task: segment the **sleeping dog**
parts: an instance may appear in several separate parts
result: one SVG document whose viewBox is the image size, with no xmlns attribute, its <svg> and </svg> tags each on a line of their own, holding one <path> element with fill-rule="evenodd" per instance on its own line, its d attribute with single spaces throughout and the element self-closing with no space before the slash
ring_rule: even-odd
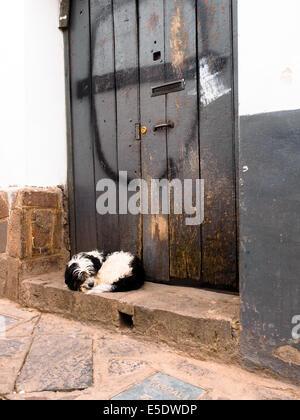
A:
<svg viewBox="0 0 300 420">
<path fill-rule="evenodd" d="M 73 291 L 80 291 L 89 294 L 98 294 L 108 292 L 125 292 L 139 289 L 144 283 L 144 272 L 142 264 L 139 258 L 129 253 L 123 252 L 107 253 L 95 251 L 75 255 L 67 265 L 65 275 L 65 282 L 69 289 Z"/>
</svg>

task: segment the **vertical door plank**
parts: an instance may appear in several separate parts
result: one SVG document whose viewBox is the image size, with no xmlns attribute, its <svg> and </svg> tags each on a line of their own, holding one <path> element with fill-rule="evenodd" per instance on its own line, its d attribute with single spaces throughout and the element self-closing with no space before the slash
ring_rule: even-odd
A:
<svg viewBox="0 0 300 420">
<path fill-rule="evenodd" d="M 140 21 L 139 25 L 140 31 L 140 53 L 141 103 L 141 124 L 147 126 L 148 130 L 147 134 L 142 137 L 142 158 L 143 178 L 148 182 L 149 191 L 151 179 L 167 178 L 167 155 L 166 134 L 165 130 L 153 132 L 153 125 L 166 121 L 165 96 L 151 97 L 152 88 L 165 82 L 164 11 L 164 1 L 157 0 L 153 1 L 139 1 L 139 7 Z M 152 281 L 169 281 L 169 238 L 168 215 L 149 215 L 143 216 L 143 237 L 144 263 L 147 275 Z"/>
<path fill-rule="evenodd" d="M 187 2 L 183 0 L 167 0 L 166 5 L 166 61 L 169 63 L 167 67 L 167 80 L 171 82 L 180 79 L 185 79 L 186 86 L 184 91 L 168 94 L 167 99 L 167 119 L 175 123 L 174 129 L 168 129 L 167 135 L 168 143 L 169 176 L 172 179 L 177 178 L 183 181 L 187 179 L 193 180 L 195 195 L 195 180 L 199 178 L 199 140 L 197 83 L 196 42 L 196 8 L 194 0 Z M 176 279 L 187 280 L 200 281 L 201 275 L 201 250 L 200 223 L 196 226 L 186 226 L 186 217 L 190 218 L 192 216 L 171 214 L 170 219 L 170 276 Z"/>
<path fill-rule="evenodd" d="M 95 202 L 94 173 L 93 144 L 90 109 L 91 109 L 90 56 L 90 27 L 89 4 L 89 0 L 83 0 L 79 2 L 73 2 L 72 7 L 70 30 L 70 40 L 71 52 L 70 56 L 71 74 L 72 112 L 73 143 L 74 153 L 74 177 L 75 199 L 76 237 L 76 251 L 86 251 L 96 247 L 96 217 Z"/>
<path fill-rule="evenodd" d="M 118 149 L 118 165 L 119 171 L 126 171 L 128 176 L 128 181 L 141 177 L 140 168 L 140 141 L 136 140 L 136 125 L 139 121 L 139 82 L 137 32 L 137 13 L 135 0 L 114 0 L 115 53 L 116 71 L 117 107 L 117 127 Z M 122 214 L 126 211 L 128 200 L 121 200 L 120 205 L 122 208 L 119 217 L 120 241 L 120 248 L 125 251 L 129 251 L 141 256 L 141 242 L 140 215 Z M 127 190 L 127 181 L 121 177 L 120 182 L 120 189 Z M 128 194 L 128 199 L 134 194 L 132 192 Z"/>
<path fill-rule="evenodd" d="M 115 77 L 115 56 L 113 10 L 112 0 L 91 0 L 91 44 L 93 89 L 94 93 L 93 98 L 92 110 L 95 146 L 95 179 L 96 183 L 102 179 L 111 179 L 115 181 L 117 186 L 118 178 L 117 137 L 116 104 Z M 118 250 L 120 241 L 119 234 L 118 201 L 117 202 L 116 214 L 101 215 L 97 214 L 97 238 L 98 248 L 110 252 Z"/>
<path fill-rule="evenodd" d="M 203 273 L 204 281 L 210 286 L 227 289 L 237 289 L 236 260 L 236 221 L 235 198 L 235 167 L 233 138 L 234 134 L 233 97 L 233 82 L 231 4 L 231 0 L 220 0 L 216 2 L 212 0 L 198 0 L 198 30 L 200 81 L 201 94 L 200 103 L 200 143 L 201 169 L 202 177 L 205 181 L 205 221 L 202 227 L 203 247 Z"/>
</svg>

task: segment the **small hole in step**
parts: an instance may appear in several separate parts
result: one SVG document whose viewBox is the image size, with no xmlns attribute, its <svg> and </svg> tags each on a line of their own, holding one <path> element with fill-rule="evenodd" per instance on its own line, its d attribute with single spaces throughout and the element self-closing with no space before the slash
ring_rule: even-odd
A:
<svg viewBox="0 0 300 420">
<path fill-rule="evenodd" d="M 157 61 L 161 59 L 161 51 L 156 51 L 158 52 L 154 52 L 153 55 L 153 61 Z"/>
<path fill-rule="evenodd" d="M 120 327 L 123 328 L 133 328 L 134 324 L 133 323 L 133 316 L 131 315 L 126 314 L 121 312 L 119 312 L 120 323 Z"/>
</svg>

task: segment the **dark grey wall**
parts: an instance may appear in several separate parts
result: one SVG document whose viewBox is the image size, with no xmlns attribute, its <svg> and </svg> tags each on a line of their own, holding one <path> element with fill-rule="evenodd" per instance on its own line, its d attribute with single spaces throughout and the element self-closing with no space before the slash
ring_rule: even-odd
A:
<svg viewBox="0 0 300 420">
<path fill-rule="evenodd" d="M 241 243 L 240 262 L 242 305 L 241 323 L 243 328 L 241 343 L 242 353 L 247 364 L 264 366 L 279 374 L 300 382 L 300 365 L 286 363 L 275 357 L 274 353 L 279 347 L 289 345 L 300 351 L 300 342 L 292 339 L 292 318 L 296 315 L 300 315 L 300 111 L 291 111 L 251 116 L 241 118 L 240 135 L 240 239 Z M 300 353 L 295 352 L 299 361 Z"/>
</svg>

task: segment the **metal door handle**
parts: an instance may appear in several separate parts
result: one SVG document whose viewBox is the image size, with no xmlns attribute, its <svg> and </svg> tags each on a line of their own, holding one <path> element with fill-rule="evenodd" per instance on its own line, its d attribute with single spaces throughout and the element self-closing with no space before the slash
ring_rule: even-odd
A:
<svg viewBox="0 0 300 420">
<path fill-rule="evenodd" d="M 156 131 L 160 129 L 167 128 L 174 128 L 175 126 L 174 122 L 170 121 L 167 123 L 159 124 L 155 126 L 154 126 L 153 130 Z"/>
</svg>

